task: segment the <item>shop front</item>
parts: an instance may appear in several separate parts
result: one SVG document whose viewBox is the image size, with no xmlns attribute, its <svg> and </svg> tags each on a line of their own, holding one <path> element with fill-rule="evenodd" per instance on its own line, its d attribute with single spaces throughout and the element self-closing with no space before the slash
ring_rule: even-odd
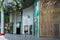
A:
<svg viewBox="0 0 60 40">
<path fill-rule="evenodd" d="M 18 10 L 18 11 L 16 11 L 15 6 L 13 6 L 14 9 L 12 9 L 12 13 L 11 10 L 9 10 L 9 8 L 12 8 L 8 6 L 8 10 L 5 11 L 3 11 L 3 8 L 1 8 L 1 26 L 0 26 L 1 28 L 0 28 L 1 29 L 1 34 L 23 34 L 24 35 L 27 34 L 27 35 L 35 35 L 39 37 L 39 1 L 35 1 L 35 3 L 34 6 L 33 5 L 25 9 L 24 9 L 21 11 Z M 9 11 L 8 10 L 9 10 Z M 7 11 L 7 12 L 6 12 Z"/>
<path fill-rule="evenodd" d="M 34 28 L 33 24 L 34 26 L 33 19 L 33 6 L 32 6 L 28 8 L 27 8 L 20 12 L 17 11 L 12 13 L 6 13 L 5 16 L 4 20 L 5 18 L 4 22 L 5 26 L 4 24 L 4 34 L 17 34 L 26 35 L 24 34 L 29 35 L 34 35 Z M 7 16 L 7 14 L 8 14 L 8 15 Z M 8 17 L 8 18 L 7 19 L 7 17 Z"/>
<path fill-rule="evenodd" d="M 16 12 L 18 11 L 11 13 L 7 13 L 5 14 L 4 27 L 4 34 L 21 34 L 21 30 L 22 20 L 22 12 Z M 8 15 L 7 16 L 7 14 L 8 14 Z"/>
<path fill-rule="evenodd" d="M 26 35 L 34 35 L 34 26 L 33 26 L 35 24 L 33 23 L 33 6 L 30 7 L 25 9 L 22 11 L 19 12 L 17 10 L 16 12 L 6 13 L 5 12 L 2 12 L 3 14 L 0 15 L 3 15 L 3 17 L 1 17 L 1 24 L 3 22 L 3 24 L 4 25 L 3 28 L 1 28 L 1 31 L 2 31 L 1 34 L 22 34 L 22 35 L 25 35 L 26 34 Z M 3 18 L 3 21 L 2 21 Z M 2 27 L 2 24 L 1 27 Z M 3 30 L 2 30 L 3 29 Z M 3 32 L 3 33 L 2 33 Z"/>
</svg>

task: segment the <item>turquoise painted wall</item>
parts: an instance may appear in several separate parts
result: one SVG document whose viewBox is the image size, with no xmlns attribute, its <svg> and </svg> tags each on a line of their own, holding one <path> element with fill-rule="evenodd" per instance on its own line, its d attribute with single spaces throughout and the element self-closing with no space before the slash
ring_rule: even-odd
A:
<svg viewBox="0 0 60 40">
<path fill-rule="evenodd" d="M 35 27 L 35 36 L 39 37 L 40 35 L 40 29 L 39 26 L 40 28 L 39 23 L 39 13 L 40 15 L 39 7 L 40 9 L 39 4 L 39 0 L 35 0 L 34 7 L 34 15 L 35 25 L 34 23 Z"/>
</svg>

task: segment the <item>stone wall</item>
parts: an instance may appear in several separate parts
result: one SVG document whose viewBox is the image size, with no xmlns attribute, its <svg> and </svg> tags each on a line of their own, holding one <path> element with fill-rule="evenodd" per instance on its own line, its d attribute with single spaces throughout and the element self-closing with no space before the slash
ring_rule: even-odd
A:
<svg viewBox="0 0 60 40">
<path fill-rule="evenodd" d="M 40 11 L 41 9 L 40 22 L 40 30 L 41 28 L 40 32 L 40 36 L 52 37 L 56 36 L 60 36 L 60 0 L 41 0 L 40 3 L 41 8 Z"/>
</svg>

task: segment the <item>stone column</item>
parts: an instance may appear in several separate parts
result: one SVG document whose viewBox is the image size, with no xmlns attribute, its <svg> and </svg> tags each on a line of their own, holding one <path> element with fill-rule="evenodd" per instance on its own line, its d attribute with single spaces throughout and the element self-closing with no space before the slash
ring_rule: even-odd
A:
<svg viewBox="0 0 60 40">
<path fill-rule="evenodd" d="M 1 9 L 1 34 L 4 34 L 4 14 L 2 6 Z"/>
<path fill-rule="evenodd" d="M 10 13 L 10 23 L 12 23 L 12 13 Z"/>
<path fill-rule="evenodd" d="M 40 5 L 40 1 L 39 0 L 35 0 L 34 9 L 34 15 L 35 27 L 35 36 L 39 37 L 40 36 L 40 32 L 39 21 L 39 17 L 40 11 L 39 10 L 40 6 L 38 5 Z"/>
<path fill-rule="evenodd" d="M 14 22 L 13 30 L 13 34 L 16 34 L 16 13 L 14 13 L 13 21 L 14 19 L 13 24 Z"/>
</svg>

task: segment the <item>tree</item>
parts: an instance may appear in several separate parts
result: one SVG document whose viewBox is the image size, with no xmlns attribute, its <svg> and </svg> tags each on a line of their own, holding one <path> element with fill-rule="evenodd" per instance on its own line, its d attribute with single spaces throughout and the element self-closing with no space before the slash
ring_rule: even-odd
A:
<svg viewBox="0 0 60 40">
<path fill-rule="evenodd" d="M 22 8 L 22 5 L 23 1 L 21 0 L 14 0 L 11 2 L 9 2 L 9 0 L 6 1 L 8 2 L 3 1 L 3 5 L 4 9 L 6 12 L 10 12 L 15 10 L 19 10 L 17 9 Z"/>
</svg>

